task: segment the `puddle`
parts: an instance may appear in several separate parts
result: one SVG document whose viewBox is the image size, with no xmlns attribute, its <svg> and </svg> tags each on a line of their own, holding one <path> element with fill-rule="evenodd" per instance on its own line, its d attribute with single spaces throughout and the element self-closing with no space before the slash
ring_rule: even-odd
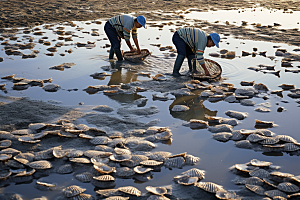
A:
<svg viewBox="0 0 300 200">
<path fill-rule="evenodd" d="M 279 135 L 289 135 L 300 141 L 298 133 L 299 127 L 297 102 L 287 96 L 288 91 L 283 91 L 283 98 L 276 95 L 269 95 L 270 99 L 266 100 L 256 97 L 252 99 L 256 104 L 270 102 L 271 106 L 271 113 L 259 113 L 254 111 L 254 107 L 237 104 L 230 104 L 224 101 L 210 102 L 197 96 L 187 97 L 175 97 L 169 94 L 172 99 L 165 101 L 156 101 L 152 99 L 152 94 L 158 93 L 155 89 L 140 93 L 109 96 L 105 95 L 101 92 L 90 94 L 82 90 L 89 86 L 102 85 L 115 85 L 152 80 L 146 76 L 139 76 L 137 72 L 146 72 L 152 75 L 159 73 L 171 73 L 176 56 L 171 58 L 169 51 L 160 51 L 157 43 L 162 47 L 172 45 L 172 33 L 170 29 L 174 30 L 180 26 L 166 25 L 162 28 L 152 27 L 138 30 L 140 47 L 147 48 L 152 52 L 152 56 L 147 58 L 144 63 L 134 64 L 124 61 L 121 68 L 107 59 L 109 47 L 104 46 L 109 43 L 103 30 L 104 22 L 102 24 L 79 22 L 74 21 L 75 27 L 58 24 L 45 29 L 41 26 L 36 26 L 43 32 L 43 36 L 36 36 L 32 32 L 26 35 L 33 37 L 34 49 L 40 51 L 36 58 L 24 59 L 20 56 L 6 55 L 4 49 L 5 45 L 1 45 L 0 57 L 4 57 L 4 61 L 0 63 L 1 70 L 0 75 L 2 77 L 14 74 L 21 78 L 42 80 L 52 78 L 54 84 L 58 84 L 62 88 L 56 92 L 46 92 L 40 87 L 36 86 L 23 90 L 12 90 L 13 82 L 6 79 L 1 79 L 0 84 L 6 84 L 6 90 L 0 90 L 0 101 L 9 102 L 6 96 L 26 97 L 47 102 L 56 102 L 56 105 L 71 106 L 86 112 L 91 112 L 93 107 L 100 105 L 107 105 L 115 110 L 109 116 L 120 117 L 117 111 L 120 108 L 136 108 L 134 101 L 143 98 L 149 99 L 144 107 L 156 106 L 160 112 L 156 114 L 147 116 L 134 116 L 140 123 L 146 123 L 152 120 L 160 119 L 157 126 L 169 127 L 173 134 L 173 140 L 166 143 L 157 143 L 157 147 L 153 151 L 167 151 L 173 154 L 187 152 L 202 159 L 194 166 L 185 166 L 181 169 L 162 167 L 160 171 L 153 172 L 150 180 L 145 182 L 134 179 L 116 179 L 116 188 L 123 186 L 133 186 L 144 192 L 147 185 L 160 186 L 172 184 L 174 177 L 182 172 L 195 167 L 206 171 L 205 181 L 209 181 L 222 185 L 227 189 L 239 189 L 231 181 L 236 176 L 228 172 L 228 168 L 234 164 L 248 162 L 253 159 L 270 161 L 282 167 L 280 171 L 298 175 L 298 156 L 285 153 L 279 153 L 274 155 L 257 151 L 236 148 L 233 141 L 223 143 L 212 139 L 212 133 L 205 129 L 194 130 L 182 125 L 193 119 L 205 120 L 204 114 L 212 116 L 227 117 L 224 112 L 231 110 L 246 112 L 250 115 L 233 129 L 255 129 L 255 119 L 273 121 L 279 126 L 269 129 Z M 285 68 L 281 66 L 282 57 L 274 55 L 277 49 L 285 49 L 289 52 L 298 53 L 292 51 L 297 47 L 284 44 L 246 40 L 242 40 L 221 34 L 221 49 L 207 48 L 205 52 L 205 57 L 217 61 L 222 67 L 223 71 L 222 76 L 227 83 L 231 83 L 241 89 L 240 81 L 253 81 L 265 84 L 271 90 L 279 90 L 278 84 L 293 84 L 299 88 L 300 80 L 297 73 L 285 72 Z M 292 14 L 258 9 L 255 13 L 250 8 L 242 11 L 238 10 L 230 11 L 192 12 L 185 15 L 187 18 L 207 20 L 213 22 L 221 19 L 231 21 L 237 20 L 235 15 L 240 14 L 238 25 L 242 20 L 267 25 L 277 22 L 286 28 L 297 28 L 298 11 Z M 8 192 L 16 192 L 22 195 L 23 199 L 29 199 L 44 196 L 50 199 L 56 198 L 60 193 L 63 187 L 71 185 L 79 185 L 87 189 L 86 193 L 94 195 L 96 188 L 89 183 L 82 183 L 75 179 L 73 174 L 63 175 L 53 173 L 45 177 L 47 181 L 57 183 L 56 187 L 51 191 L 41 191 L 35 188 L 35 179 L 28 182 L 17 184 L 12 183 L 0 189 L 1 193 Z M 53 56 L 47 56 L 47 48 L 52 47 L 58 42 L 59 35 L 53 33 L 59 27 L 65 27 L 64 31 L 73 31 L 73 41 L 64 41 L 64 46 L 58 48 Z M 275 71 L 281 70 L 280 76 L 249 70 L 248 67 L 254 67 L 260 64 L 275 65 Z M 208 56 L 212 53 L 218 53 L 222 49 L 236 52 L 235 58 L 231 59 Z M 171 111 L 172 106 L 180 104 L 188 106 L 190 110 L 183 113 L 178 113 Z M 48 69 L 61 63 L 74 63 L 75 65 L 62 71 Z M 15 41 L 9 40 L 10 44 L 27 42 L 21 29 L 16 35 L 19 39 Z M 242 56 L 242 51 L 253 53 L 254 46 L 260 52 L 266 51 L 266 56 L 254 55 Z M 105 72 L 109 74 L 101 79 L 94 79 L 90 75 L 96 72 Z M 87 40 L 97 45 L 93 48 L 79 47 L 75 43 L 87 43 Z M 43 37 L 47 37 L 46 41 L 52 42 L 50 46 L 45 46 L 37 41 Z M 97 30 L 101 36 L 90 36 L 93 29 Z M 280 105 L 287 110 L 280 113 L 276 111 Z M 185 60 L 182 71 L 187 71 L 187 61 Z M 124 41 L 122 41 L 122 50 L 128 50 Z M 31 50 L 19 50 L 25 54 L 29 54 Z M 300 62 L 292 62 L 295 70 Z M 83 119 L 82 123 L 92 125 Z M 268 17 L 261 17 L 268 13 Z M 65 52 L 72 49 L 72 53 Z M 167 75 L 168 79 L 173 78 Z"/>
</svg>

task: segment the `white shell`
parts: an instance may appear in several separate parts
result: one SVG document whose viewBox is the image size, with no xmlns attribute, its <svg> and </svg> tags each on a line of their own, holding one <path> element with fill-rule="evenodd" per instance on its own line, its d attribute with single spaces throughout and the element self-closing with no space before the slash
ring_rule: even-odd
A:
<svg viewBox="0 0 300 200">
<path fill-rule="evenodd" d="M 172 109 L 170 109 L 174 112 L 184 112 L 189 110 L 190 108 L 188 106 L 182 105 L 174 105 Z"/>
<path fill-rule="evenodd" d="M 182 167 L 185 162 L 184 158 L 182 157 L 173 157 L 175 158 L 170 158 L 166 160 L 164 164 L 166 167 L 173 168 L 182 168 Z"/>
<path fill-rule="evenodd" d="M 65 197 L 72 197 L 82 193 L 87 189 L 85 189 L 75 185 L 71 185 L 73 186 L 69 186 L 63 189 L 62 192 Z"/>
</svg>

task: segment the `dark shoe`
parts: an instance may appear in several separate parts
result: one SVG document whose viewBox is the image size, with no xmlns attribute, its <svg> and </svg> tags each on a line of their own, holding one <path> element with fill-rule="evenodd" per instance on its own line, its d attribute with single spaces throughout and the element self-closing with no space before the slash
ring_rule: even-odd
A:
<svg viewBox="0 0 300 200">
<path fill-rule="evenodd" d="M 173 73 L 175 72 L 173 72 L 172 76 L 177 77 L 183 76 L 178 72 Z"/>
<path fill-rule="evenodd" d="M 181 55 L 177 55 L 177 58 L 176 58 L 173 70 L 173 76 L 177 77 L 182 75 L 179 73 L 179 72 L 185 57 L 186 56 Z"/>
<path fill-rule="evenodd" d="M 114 53 L 116 54 L 118 61 L 122 61 L 123 59 L 122 53 L 120 49 L 114 49 Z"/>
</svg>

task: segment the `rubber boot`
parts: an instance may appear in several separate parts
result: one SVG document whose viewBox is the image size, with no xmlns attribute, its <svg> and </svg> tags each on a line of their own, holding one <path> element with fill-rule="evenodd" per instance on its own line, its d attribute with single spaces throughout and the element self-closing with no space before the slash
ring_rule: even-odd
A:
<svg viewBox="0 0 300 200">
<path fill-rule="evenodd" d="M 185 56 L 183 55 L 178 55 L 175 61 L 175 62 L 173 70 L 173 74 L 171 74 L 175 77 L 178 77 L 182 75 L 179 73 L 179 72 L 183 62 L 185 58 Z"/>
<path fill-rule="evenodd" d="M 122 61 L 123 59 L 122 53 L 120 49 L 114 49 L 114 53 L 116 54 L 118 61 Z"/>
<path fill-rule="evenodd" d="M 189 56 L 188 57 L 188 64 L 189 70 L 188 74 L 193 72 L 193 60 L 195 57 L 195 55 L 191 55 Z"/>
<path fill-rule="evenodd" d="M 111 46 L 109 54 L 109 60 L 112 60 L 114 56 L 114 50 Z"/>
</svg>

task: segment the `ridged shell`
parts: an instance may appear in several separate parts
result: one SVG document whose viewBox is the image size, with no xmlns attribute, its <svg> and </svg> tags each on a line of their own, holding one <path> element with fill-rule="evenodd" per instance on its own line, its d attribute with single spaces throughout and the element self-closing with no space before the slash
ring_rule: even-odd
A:
<svg viewBox="0 0 300 200">
<path fill-rule="evenodd" d="M 232 133 L 232 137 L 229 139 L 236 141 L 242 140 L 246 139 L 246 136 L 242 134 L 241 134 L 239 130 L 233 130 Z"/>
<path fill-rule="evenodd" d="M 97 145 L 96 147 L 95 145 L 95 150 L 100 151 L 109 152 L 113 152 L 114 150 L 114 149 L 105 145 Z"/>
<path fill-rule="evenodd" d="M 21 151 L 11 148 L 7 148 L 2 150 L 1 149 L 0 154 L 12 154 L 14 156 L 22 152 L 19 152 Z"/>
<path fill-rule="evenodd" d="M 84 183 L 89 182 L 93 179 L 93 175 L 89 172 L 85 172 L 78 174 L 74 175 L 77 180 L 79 180 L 79 181 Z"/>
<path fill-rule="evenodd" d="M 11 171 L 7 170 L 2 170 L 4 171 L 0 171 L 0 180 L 4 180 L 8 178 L 12 173 Z"/>
<path fill-rule="evenodd" d="M 294 175 L 289 173 L 285 173 L 276 171 L 272 172 L 271 171 L 270 175 L 275 176 L 286 178 L 289 177 L 293 177 Z"/>
<path fill-rule="evenodd" d="M 109 159 L 116 162 L 120 162 L 127 161 L 131 159 L 131 155 L 125 154 L 121 155 L 112 155 L 108 158 L 111 158 Z"/>
<path fill-rule="evenodd" d="M 129 198 L 129 197 L 115 196 L 111 196 L 113 197 L 109 197 L 104 200 L 128 200 Z"/>
<path fill-rule="evenodd" d="M 127 149 L 119 148 L 115 148 L 114 150 L 116 154 L 117 154 L 121 155 L 126 154 L 130 155 L 131 153 L 131 151 Z"/>
<path fill-rule="evenodd" d="M 59 136 L 69 138 L 74 138 L 78 137 L 78 136 L 72 133 L 64 131 L 60 131 L 58 134 Z"/>
<path fill-rule="evenodd" d="M 104 158 L 100 156 L 96 156 L 92 158 L 91 157 L 91 162 L 96 165 L 106 164 L 111 160 L 108 158 Z"/>
<path fill-rule="evenodd" d="M 119 187 L 118 190 L 125 193 L 132 195 L 139 196 L 141 196 L 141 191 L 140 191 L 136 188 L 131 186 L 127 186 L 125 187 Z"/>
<path fill-rule="evenodd" d="M 54 187 L 57 185 L 55 184 L 49 183 L 39 180 L 38 180 L 35 182 L 39 185 L 41 185 L 47 187 Z"/>
<path fill-rule="evenodd" d="M 90 140 L 91 143 L 95 145 L 103 145 L 108 144 L 109 141 L 111 141 L 111 139 L 105 136 L 96 136 L 98 137 L 94 137 L 94 138 Z"/>
<path fill-rule="evenodd" d="M 187 175 L 180 175 L 175 177 L 173 177 L 177 180 L 178 184 L 187 185 L 191 185 L 195 184 L 198 180 L 200 178 L 196 177 L 190 177 Z"/>
<path fill-rule="evenodd" d="M 85 155 L 87 157 L 91 158 L 97 156 L 107 157 L 113 154 L 109 152 L 105 152 L 94 150 L 88 150 L 84 152 L 83 155 Z"/>
<path fill-rule="evenodd" d="M 48 169 L 52 167 L 52 166 L 50 162 L 45 160 L 40 160 L 42 161 L 37 161 L 31 162 L 27 164 L 28 166 L 34 169 Z"/>
<path fill-rule="evenodd" d="M 211 125 L 208 129 L 208 131 L 212 132 L 212 133 L 227 132 L 232 132 L 232 126 L 230 125 L 224 124 L 220 124 L 222 125 L 218 125 L 211 127 Z"/>
<path fill-rule="evenodd" d="M 257 135 L 259 134 L 251 134 L 245 139 L 248 140 L 251 142 L 257 142 L 265 139 L 265 136 Z"/>
<path fill-rule="evenodd" d="M 74 172 L 73 171 L 73 169 L 71 164 L 67 164 L 60 166 L 56 171 L 56 173 L 62 174 L 66 174 Z"/>
<path fill-rule="evenodd" d="M 68 150 L 67 157 L 72 158 L 79 157 L 83 155 L 83 151 L 74 149 L 70 149 L 72 150 Z"/>
<path fill-rule="evenodd" d="M 79 134 L 80 139 L 81 138 L 88 139 L 92 139 L 95 137 L 90 135 L 84 134 Z"/>
<path fill-rule="evenodd" d="M 295 176 L 291 178 L 293 180 L 299 183 L 300 183 L 300 175 L 296 176 Z"/>
<path fill-rule="evenodd" d="M 38 133 L 33 135 L 33 139 L 40 139 L 49 134 L 47 133 L 49 132 L 40 132 L 42 133 Z"/>
<path fill-rule="evenodd" d="M 279 142 L 279 138 L 275 137 L 264 137 L 266 138 L 258 142 L 261 144 L 266 145 L 275 144 Z"/>
<path fill-rule="evenodd" d="M 71 185 L 73 186 L 69 186 L 65 188 L 62 190 L 62 194 L 66 197 L 72 197 L 80 194 L 84 192 L 85 191 L 87 190 L 85 189 L 75 185 Z"/>
<path fill-rule="evenodd" d="M 235 192 L 231 191 L 220 190 L 222 191 L 218 191 L 216 194 L 216 197 L 220 199 L 227 199 L 225 200 L 232 199 L 236 199 L 236 195 Z"/>
<path fill-rule="evenodd" d="M 82 163 L 87 164 L 91 163 L 89 159 L 85 158 L 69 158 L 69 161 L 78 163 Z"/>
<path fill-rule="evenodd" d="M 158 140 L 168 140 L 172 138 L 173 134 L 169 131 L 165 131 L 160 133 L 155 134 L 155 138 Z"/>
<path fill-rule="evenodd" d="M 4 164 L 7 166 L 12 168 L 16 168 L 21 169 L 25 168 L 23 164 L 15 160 L 9 160 Z M 26 162 L 27 163 L 28 163 L 27 159 Z"/>
<path fill-rule="evenodd" d="M 270 191 L 265 191 L 265 195 L 266 195 L 272 198 L 276 196 L 280 196 L 286 198 L 287 198 L 287 195 L 281 191 L 277 190 L 268 190 Z"/>
<path fill-rule="evenodd" d="M 248 136 L 252 134 L 255 134 L 256 132 L 256 130 L 255 130 L 241 129 L 240 132 L 242 135 L 248 135 Z"/>
<path fill-rule="evenodd" d="M 293 193 L 295 194 L 287 195 L 287 198 L 297 197 L 300 196 L 300 193 Z"/>
<path fill-rule="evenodd" d="M 253 166 L 264 167 L 271 166 L 269 165 L 274 164 L 272 162 L 260 161 L 256 159 L 252 159 L 250 162 Z"/>
<path fill-rule="evenodd" d="M 8 160 L 13 156 L 10 154 L 0 154 L 0 161 L 4 161 Z"/>
<path fill-rule="evenodd" d="M 33 159 L 38 160 L 45 160 L 54 158 L 53 152 L 53 148 L 45 150 L 38 152 L 37 152 L 33 155 L 35 155 L 35 158 Z"/>
<path fill-rule="evenodd" d="M 299 187 L 291 183 L 287 182 L 282 182 L 284 183 L 281 183 L 276 187 L 280 190 L 286 192 L 290 192 L 290 193 L 294 192 L 298 192 L 300 189 Z"/>
<path fill-rule="evenodd" d="M 116 171 L 115 168 L 116 167 L 111 167 L 107 165 L 94 165 L 94 167 L 97 171 L 101 173 L 108 174 Z"/>
<path fill-rule="evenodd" d="M 291 136 L 285 135 L 278 135 L 275 137 L 282 141 L 290 143 L 297 143 L 297 141 L 293 138 Z"/>
<path fill-rule="evenodd" d="M 286 143 L 285 145 L 284 143 L 283 151 L 291 152 L 294 151 L 298 151 L 300 148 L 300 147 L 296 145 L 293 143 Z"/>
<path fill-rule="evenodd" d="M 276 134 L 271 131 L 267 129 L 258 129 L 257 128 L 256 133 L 267 137 L 271 137 L 276 136 L 274 135 Z"/>
<path fill-rule="evenodd" d="M 145 189 L 149 192 L 154 194 L 157 195 L 163 195 L 167 193 L 167 189 L 163 187 L 157 187 L 147 186 Z"/>
<path fill-rule="evenodd" d="M 228 141 L 232 136 L 232 134 L 230 133 L 224 132 L 219 133 L 213 134 L 213 139 L 224 142 Z"/>
<path fill-rule="evenodd" d="M 68 151 L 64 150 L 62 150 L 59 148 L 53 148 L 53 153 L 54 157 L 58 158 L 62 158 L 68 154 Z"/>
<path fill-rule="evenodd" d="M 145 168 L 141 166 L 136 166 L 134 169 L 135 172 L 139 174 L 143 174 L 153 170 L 152 168 Z"/>
<path fill-rule="evenodd" d="M 252 171 L 248 174 L 253 177 L 264 178 L 268 178 L 270 175 L 271 174 L 267 171 L 263 169 L 257 169 Z"/>
<path fill-rule="evenodd" d="M 239 120 L 241 120 L 247 117 L 248 115 L 248 113 L 240 112 L 229 110 L 230 111 L 226 111 L 225 114 L 230 117 L 235 118 Z"/>
<path fill-rule="evenodd" d="M 215 193 L 221 190 L 223 190 L 223 187 L 214 183 L 210 182 L 197 182 L 199 183 L 195 183 L 195 186 L 200 188 L 206 191 L 211 193 Z"/>
<path fill-rule="evenodd" d="M 259 169 L 257 167 L 251 166 L 244 164 L 235 164 L 235 168 L 240 171 L 247 172 L 249 172 L 255 169 Z"/>
<path fill-rule="evenodd" d="M 201 160 L 200 159 L 199 157 L 196 157 L 192 155 L 186 155 L 185 160 L 185 164 L 190 165 L 194 165 Z"/>
<path fill-rule="evenodd" d="M 251 191 L 255 193 L 260 195 L 264 195 L 265 190 L 260 186 L 256 185 L 254 185 L 246 184 L 245 187 Z"/>
<path fill-rule="evenodd" d="M 164 196 L 156 195 L 151 195 L 146 199 L 149 200 L 170 200 L 170 199 Z"/>
<path fill-rule="evenodd" d="M 121 168 L 117 168 L 116 171 L 116 176 L 121 177 L 127 177 L 131 176 L 135 174 L 135 171 L 133 169 L 126 167 L 119 167 Z"/>
<path fill-rule="evenodd" d="M 12 143 L 11 140 L 3 140 L 1 141 L 0 142 L 0 148 L 6 148 L 10 147 Z"/>
<path fill-rule="evenodd" d="M 244 184 L 257 185 L 262 186 L 264 183 L 264 181 L 257 177 L 250 177 L 245 179 Z"/>
<path fill-rule="evenodd" d="M 196 168 L 193 168 L 191 169 L 181 173 L 184 175 L 186 175 L 190 177 L 198 177 L 200 180 L 205 178 L 205 172 L 204 170 L 200 170 Z"/>
<path fill-rule="evenodd" d="M 166 167 L 173 168 L 182 168 L 183 164 L 184 166 L 185 161 L 183 157 L 173 157 L 175 158 L 170 158 L 166 160 L 164 164 Z"/>
<path fill-rule="evenodd" d="M 267 184 L 275 188 L 277 188 L 277 187 L 273 181 L 267 178 L 263 178 L 263 181 Z M 277 195 L 276 194 L 276 196 L 277 196 Z"/>
<path fill-rule="evenodd" d="M 248 149 L 252 149 L 253 146 L 250 141 L 246 140 L 240 140 L 242 141 L 237 141 L 235 144 L 236 147 L 241 148 Z"/>
<path fill-rule="evenodd" d="M 256 124 L 254 125 L 257 126 L 267 127 L 271 127 L 275 124 L 274 123 L 273 121 L 264 121 L 255 119 Z"/>
<path fill-rule="evenodd" d="M 69 199 L 73 200 L 95 200 L 95 199 L 92 195 L 88 194 L 81 193 L 81 194 L 74 196 Z"/>
<path fill-rule="evenodd" d="M 109 175 L 103 175 L 95 177 L 92 178 L 98 181 L 115 181 L 115 178 L 113 176 Z"/>
<path fill-rule="evenodd" d="M 190 108 L 188 106 L 182 105 L 174 105 L 172 109 L 171 110 L 171 111 L 176 112 L 184 112 L 189 110 Z"/>
<path fill-rule="evenodd" d="M 210 124 L 206 121 L 194 119 L 191 119 L 190 122 L 190 128 L 194 129 L 201 128 L 207 128 L 209 125 Z"/>
<path fill-rule="evenodd" d="M 149 159 L 152 160 L 159 161 L 163 162 L 164 161 L 169 157 L 171 156 L 171 153 L 170 152 L 158 151 L 159 152 L 155 152 L 149 156 Z"/>
<path fill-rule="evenodd" d="M 37 130 L 42 129 L 46 127 L 46 124 L 44 123 L 32 123 L 28 125 L 28 128 L 33 130 Z"/>
<path fill-rule="evenodd" d="M 154 160 L 146 160 L 148 161 L 143 161 L 139 163 L 146 166 L 157 166 L 163 164 L 163 162 L 159 162 Z"/>
</svg>

